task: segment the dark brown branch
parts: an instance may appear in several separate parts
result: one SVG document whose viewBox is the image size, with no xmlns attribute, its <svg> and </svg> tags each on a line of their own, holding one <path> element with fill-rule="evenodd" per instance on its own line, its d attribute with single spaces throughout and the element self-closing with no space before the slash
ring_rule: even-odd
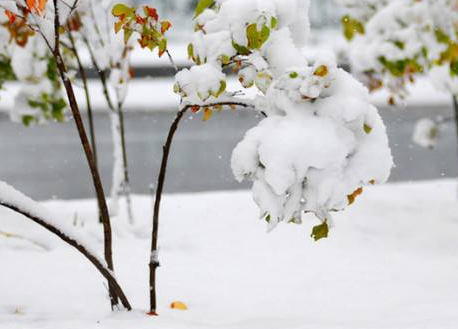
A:
<svg viewBox="0 0 458 329">
<path fill-rule="evenodd" d="M 171 126 L 165 143 L 163 147 L 163 154 L 156 190 L 154 207 L 153 222 L 151 246 L 150 261 L 149 265 L 150 275 L 150 315 L 157 315 L 157 298 L 156 273 L 157 269 L 160 265 L 158 257 L 158 246 L 159 224 L 160 207 L 165 180 L 169 156 L 174 136 L 184 115 L 192 108 L 199 108 L 221 106 L 236 106 L 246 108 L 253 108 L 253 106 L 242 102 L 221 102 L 203 105 L 187 105 L 178 112 Z"/>
<path fill-rule="evenodd" d="M 454 113 L 454 120 L 456 131 L 457 150 L 458 152 L 458 101 L 457 96 L 453 95 L 453 99 Z M 458 153 L 457 154 L 458 156 Z"/>
<path fill-rule="evenodd" d="M 74 119 L 91 174 L 98 202 L 100 206 L 100 213 L 102 220 L 104 232 L 104 254 L 109 270 L 113 271 L 114 268 L 112 254 L 112 236 L 111 225 L 103 187 L 100 176 L 85 128 L 82 119 L 71 81 L 67 77 L 68 72 L 60 51 L 60 33 L 59 35 L 60 26 L 59 13 L 57 4 L 57 0 L 54 0 L 55 13 L 54 24 L 54 28 L 55 32 L 54 39 L 55 44 L 54 49 L 51 49 L 56 60 L 58 69 L 67 94 L 69 103 Z M 113 307 L 118 304 L 118 296 L 110 283 L 109 285 L 110 299 Z"/>
<path fill-rule="evenodd" d="M 110 110 L 113 112 L 115 111 L 115 108 L 111 99 L 108 89 L 107 79 L 105 70 L 101 70 L 97 63 L 97 61 L 94 53 L 89 41 L 85 35 L 81 33 L 81 36 L 89 52 L 91 59 L 91 61 L 97 73 L 102 84 L 102 90 Z"/>
<path fill-rule="evenodd" d="M 109 283 L 117 295 L 120 299 L 123 306 L 128 310 L 132 309 L 130 304 L 127 298 L 122 289 L 113 275 L 111 270 L 101 263 L 97 257 L 87 250 L 85 246 L 81 245 L 78 241 L 70 237 L 60 230 L 46 221 L 46 219 L 33 215 L 28 212 L 21 209 L 17 206 L 4 202 L 0 202 L 0 206 L 5 207 L 30 219 L 47 230 L 56 235 L 65 242 L 76 249 L 93 264 L 100 273 Z"/>
<path fill-rule="evenodd" d="M 96 142 L 95 130 L 93 112 L 92 105 L 89 92 L 88 80 L 86 71 L 82 63 L 80 58 L 79 53 L 76 47 L 76 43 L 72 33 L 69 25 L 67 25 L 68 31 L 68 36 L 71 43 L 71 50 L 74 54 L 78 66 L 78 70 L 80 74 L 83 85 L 87 107 L 88 114 L 89 128 L 90 135 L 91 139 L 91 144 L 96 164 L 97 164 L 98 160 Z"/>
</svg>

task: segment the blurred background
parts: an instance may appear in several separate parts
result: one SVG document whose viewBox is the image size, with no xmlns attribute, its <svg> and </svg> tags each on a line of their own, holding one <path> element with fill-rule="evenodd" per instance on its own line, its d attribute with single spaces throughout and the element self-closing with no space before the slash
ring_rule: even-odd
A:
<svg viewBox="0 0 458 329">
<path fill-rule="evenodd" d="M 86 165 L 73 122 L 26 128 L 10 121 L 7 113 L 15 94 L 16 86 L 10 83 L 4 91 L 0 92 L 0 178 L 36 199 L 69 198 L 91 198 L 94 194 Z M 132 58 L 135 71 L 135 79 L 131 85 L 126 107 L 126 130 L 132 191 L 137 194 L 149 193 L 154 189 L 162 153 L 162 146 L 179 101 L 172 91 L 174 72 L 166 59 L 158 60 L 152 53 L 136 50 Z M 239 184 L 234 180 L 230 167 L 231 152 L 247 130 L 255 125 L 261 118 L 254 113 L 239 111 L 214 115 L 212 119 L 204 123 L 200 114 L 187 116 L 176 136 L 170 161 L 165 190 L 170 193 L 249 188 L 249 184 Z M 447 125 L 444 129 L 438 146 L 432 150 L 422 148 L 413 144 L 412 137 L 416 121 L 421 118 L 435 116 L 452 117 L 451 97 L 437 92 L 425 81 L 419 81 L 411 90 L 411 95 L 405 102 L 394 107 L 387 105 L 388 94 L 382 92 L 372 95 L 374 101 L 386 123 L 396 164 L 390 181 L 402 181 L 435 179 L 445 177 L 456 177 L 456 145 L 453 125 Z M 312 0 L 311 12 L 312 32 L 305 53 L 319 56 L 321 50 L 334 52 L 342 65 L 348 69 L 345 59 L 346 45 L 340 30 L 340 8 L 331 0 Z M 180 67 L 190 66 L 186 58 L 186 47 L 192 27 L 192 14 L 197 0 L 167 0 L 145 1 L 131 1 L 137 4 L 147 3 L 158 8 L 161 17 L 168 19 L 175 25 L 170 34 L 170 49 Z M 101 174 L 108 192 L 111 180 L 112 152 L 110 124 L 105 106 L 95 98 L 97 141 Z M 99 86 L 94 82 L 91 92 L 97 93 Z"/>
</svg>

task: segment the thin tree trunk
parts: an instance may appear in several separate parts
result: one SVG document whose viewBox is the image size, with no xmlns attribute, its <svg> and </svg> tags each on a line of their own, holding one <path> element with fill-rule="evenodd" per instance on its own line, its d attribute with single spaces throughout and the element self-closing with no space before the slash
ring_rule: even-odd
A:
<svg viewBox="0 0 458 329">
<path fill-rule="evenodd" d="M 457 150 L 457 158 L 458 156 L 458 100 L 456 95 L 452 95 L 453 100 L 454 114 L 454 120 L 456 131 L 456 138 L 457 146 L 456 144 Z"/>
<path fill-rule="evenodd" d="M 0 205 L 25 216 L 46 229 L 57 236 L 64 241 L 76 249 L 93 264 L 100 273 L 109 283 L 115 293 L 120 299 L 122 304 L 129 312 L 132 308 L 128 300 L 121 287 L 113 275 L 111 270 L 101 263 L 98 258 L 89 251 L 82 245 L 77 241 L 71 237 L 68 236 L 57 228 L 48 223 L 45 218 L 40 218 L 25 211 L 14 205 L 9 204 L 4 202 L 0 202 Z"/>
<path fill-rule="evenodd" d="M 110 211 L 111 215 L 116 216 L 119 214 L 119 197 L 121 193 L 123 181 L 123 169 L 121 133 L 119 114 L 118 112 L 110 112 L 109 117 L 110 115 L 112 137 L 113 147 L 113 160 L 112 179 L 112 183 L 110 196 Z"/>
<path fill-rule="evenodd" d="M 131 225 L 135 224 L 135 219 L 133 213 L 132 200 L 131 195 L 130 182 L 127 151 L 125 128 L 125 124 L 124 115 L 122 104 L 118 104 L 118 111 L 120 127 L 121 138 L 121 142 L 123 165 L 123 172 L 124 178 L 123 189 L 124 195 L 126 199 L 128 220 Z"/>
<path fill-rule="evenodd" d="M 83 84 L 87 108 L 89 128 L 92 149 L 96 166 L 98 168 L 98 159 L 96 141 L 95 128 L 93 114 L 92 105 L 89 91 L 87 74 L 85 69 L 82 63 L 77 49 L 75 40 L 71 31 L 69 24 L 67 24 L 68 34 L 72 48 L 74 54 L 77 62 L 78 68 Z M 99 222 L 102 223 L 101 210 L 101 206 L 102 205 L 98 204 L 98 210 Z"/>
<path fill-rule="evenodd" d="M 67 75 L 67 69 L 62 57 L 60 50 L 60 38 L 59 31 L 61 26 L 60 21 L 57 0 L 54 0 L 55 17 L 54 20 L 54 40 L 55 44 L 54 49 L 52 49 L 63 84 L 66 91 L 69 103 L 74 119 L 91 174 L 98 202 L 100 206 L 101 216 L 103 222 L 104 234 L 104 255 L 109 270 L 114 271 L 114 267 L 112 255 L 112 235 L 110 219 L 107 206 L 103 187 L 92 150 L 90 144 L 82 119 L 72 84 Z M 109 291 L 112 307 L 116 306 L 119 302 L 115 287 L 109 282 Z"/>
<path fill-rule="evenodd" d="M 101 81 L 103 94 L 110 110 L 113 113 L 117 113 L 119 120 L 120 139 L 122 154 L 124 182 L 121 187 L 121 189 L 126 199 L 128 220 L 130 224 L 134 224 L 135 221 L 133 213 L 133 209 L 131 195 L 128 163 L 127 148 L 125 136 L 124 113 L 123 114 L 122 104 L 118 104 L 118 108 L 116 109 L 111 99 L 108 87 L 106 72 L 98 67 L 95 57 L 89 42 L 83 34 L 83 39 L 89 51 L 93 65 L 97 72 Z M 119 184 L 117 184 L 117 180 L 113 179 L 111 198 L 114 209 L 117 213 L 119 203 L 118 198 L 119 194 Z M 115 167 L 113 169 L 113 178 L 117 175 L 116 170 L 119 170 Z M 115 143 L 116 131 L 113 131 L 113 143 Z M 117 145 L 113 145 L 114 149 L 113 153 L 117 153 Z M 114 162 L 114 167 L 116 164 L 117 160 L 115 157 Z M 112 121 L 112 130 L 114 125 Z M 118 192 L 118 196 L 114 194 Z M 118 191 L 114 191 L 116 188 Z"/>
<path fill-rule="evenodd" d="M 153 215 L 153 219 L 151 247 L 149 266 L 150 292 L 150 315 L 157 315 L 157 293 L 156 276 L 157 268 L 160 266 L 158 248 L 159 224 L 160 207 L 165 180 L 169 156 L 174 136 L 184 115 L 192 108 L 202 108 L 198 105 L 187 105 L 178 112 L 171 126 L 165 143 L 163 147 L 163 155 L 157 184 L 156 191 Z M 223 102 L 219 103 L 209 104 L 205 106 L 210 108 L 216 106 L 237 106 L 247 108 L 252 107 L 251 105 L 238 102 Z"/>
<path fill-rule="evenodd" d="M 89 128 L 91 143 L 92 148 L 96 164 L 98 164 L 98 157 L 97 153 L 96 140 L 94 120 L 92 104 L 89 91 L 87 74 L 85 69 L 81 61 L 78 50 L 77 51 L 75 40 L 69 26 L 68 27 L 68 34 L 71 44 L 73 53 L 74 53 L 83 85 L 87 107 Z"/>
</svg>

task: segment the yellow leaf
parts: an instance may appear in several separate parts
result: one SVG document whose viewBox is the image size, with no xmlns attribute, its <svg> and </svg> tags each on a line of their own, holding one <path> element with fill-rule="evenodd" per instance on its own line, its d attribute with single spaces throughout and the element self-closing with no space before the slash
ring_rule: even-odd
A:
<svg viewBox="0 0 458 329">
<path fill-rule="evenodd" d="M 172 302 L 170 306 L 171 309 L 181 310 L 183 311 L 188 310 L 188 308 L 186 304 L 182 302 L 178 301 L 174 302 Z"/>
<path fill-rule="evenodd" d="M 327 66 L 323 65 L 322 65 L 318 67 L 314 73 L 315 76 L 323 77 L 327 76 L 328 72 L 328 70 Z"/>
<path fill-rule="evenodd" d="M 347 196 L 348 200 L 348 205 L 352 205 L 355 201 L 357 197 L 361 195 L 363 192 L 363 188 L 359 188 L 352 193 L 352 194 Z"/>
<path fill-rule="evenodd" d="M 209 120 L 212 116 L 213 113 L 211 109 L 207 108 L 205 108 L 204 113 L 203 120 L 204 122 Z"/>
</svg>

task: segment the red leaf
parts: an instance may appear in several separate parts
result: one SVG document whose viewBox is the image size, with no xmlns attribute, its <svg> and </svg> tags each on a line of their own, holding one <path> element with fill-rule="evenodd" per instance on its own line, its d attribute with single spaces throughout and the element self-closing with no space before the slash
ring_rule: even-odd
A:
<svg viewBox="0 0 458 329">
<path fill-rule="evenodd" d="M 5 14 L 8 18 L 10 24 L 13 24 L 16 20 L 16 15 L 11 12 L 7 10 L 6 9 Z"/>
<path fill-rule="evenodd" d="M 148 16 L 154 18 L 157 22 L 159 19 L 159 17 L 156 9 L 154 8 L 152 8 L 148 6 L 144 6 L 145 10 L 148 14 Z"/>
</svg>

